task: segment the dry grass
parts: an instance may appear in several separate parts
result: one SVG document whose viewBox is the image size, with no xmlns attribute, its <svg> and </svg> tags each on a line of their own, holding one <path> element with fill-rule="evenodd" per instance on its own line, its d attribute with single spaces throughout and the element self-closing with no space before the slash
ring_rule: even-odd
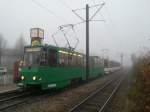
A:
<svg viewBox="0 0 150 112">
<path fill-rule="evenodd" d="M 133 112 L 150 112 L 150 66 L 149 62 L 150 64 L 150 58 L 148 54 L 147 56 L 143 56 L 137 59 L 135 63 L 134 62 L 133 71 L 134 77 L 135 79 L 132 85 L 133 85 L 129 93 L 129 102 L 131 106 L 131 107 L 130 111 Z"/>
</svg>

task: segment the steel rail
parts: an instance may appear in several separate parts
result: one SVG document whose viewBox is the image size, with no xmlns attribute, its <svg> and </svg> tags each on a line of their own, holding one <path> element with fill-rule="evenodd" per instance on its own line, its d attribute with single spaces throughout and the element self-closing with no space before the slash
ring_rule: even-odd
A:
<svg viewBox="0 0 150 112">
<path fill-rule="evenodd" d="M 114 79 L 111 80 L 105 84 L 100 88 L 93 92 L 83 100 L 78 104 L 74 106 L 71 110 L 68 111 L 71 112 L 72 112 L 77 108 L 84 103 L 90 98 L 92 97 L 99 92 L 109 85 L 113 80 Z"/>
<path fill-rule="evenodd" d="M 17 98 L 22 97 L 26 95 L 29 95 L 31 93 L 29 92 L 21 94 L 17 93 L 20 95 L 9 96 L 11 97 L 5 98 L 0 99 L 0 104 L 2 102 L 11 100 Z"/>
<path fill-rule="evenodd" d="M 23 103 L 28 100 L 27 98 L 23 100 L 21 100 L 12 104 L 10 104 L 6 106 L 0 108 L 0 111 L 3 111 L 10 108 L 10 107 L 17 106 L 19 104 Z"/>
<path fill-rule="evenodd" d="M 12 90 L 4 92 L 0 92 L 0 98 L 4 96 L 12 94 L 18 92 L 18 89 L 13 89 L 15 90 Z"/>
<path fill-rule="evenodd" d="M 28 99 L 30 98 L 27 96 L 31 95 L 31 92 L 26 92 L 24 93 L 20 94 L 22 93 L 17 93 L 7 98 L 0 99 L 0 111 L 3 111 L 11 107 L 15 106 L 24 102 Z"/>
<path fill-rule="evenodd" d="M 124 76 L 119 82 L 118 84 L 113 91 L 104 104 L 98 112 L 102 112 L 106 107 L 108 103 L 109 103 L 111 99 L 115 94 L 119 88 L 124 78 Z"/>
<path fill-rule="evenodd" d="M 102 91 L 106 88 L 108 87 L 106 86 L 109 86 L 114 80 L 115 82 L 116 77 L 115 79 L 113 79 L 105 84 L 103 85 L 105 86 L 103 86 L 99 89 L 95 91 L 92 93 L 78 104 L 74 106 L 74 107 L 69 110 L 69 112 L 76 112 L 76 110 L 79 110 L 80 106 L 82 109 L 82 105 L 83 105 L 88 102 L 89 99 L 90 101 L 90 98 L 94 98 L 98 93 Z M 115 92 L 116 92 L 120 85 L 123 79 L 120 79 L 122 80 L 118 80 L 120 81 L 118 82 L 116 87 L 113 89 L 111 93 L 108 97 L 104 103 L 101 107 L 97 107 L 100 108 L 98 112 L 102 112 L 110 100 L 113 96 Z"/>
</svg>

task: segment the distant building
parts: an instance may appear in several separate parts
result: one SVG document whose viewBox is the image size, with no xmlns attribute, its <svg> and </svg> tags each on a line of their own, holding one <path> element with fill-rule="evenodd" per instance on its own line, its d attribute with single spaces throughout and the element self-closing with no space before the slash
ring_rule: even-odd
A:
<svg viewBox="0 0 150 112">
<path fill-rule="evenodd" d="M 17 51 L 14 49 L 5 49 L 5 50 L 2 56 L 2 65 L 0 65 L 1 66 L 7 67 L 8 69 L 12 70 L 13 68 L 14 63 L 19 57 Z"/>
</svg>

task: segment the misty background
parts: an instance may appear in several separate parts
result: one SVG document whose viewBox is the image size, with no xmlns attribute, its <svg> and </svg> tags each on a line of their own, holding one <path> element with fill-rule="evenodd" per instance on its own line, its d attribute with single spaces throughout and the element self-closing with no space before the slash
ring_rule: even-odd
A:
<svg viewBox="0 0 150 112">
<path fill-rule="evenodd" d="M 149 49 L 150 45 L 149 46 L 150 32 L 149 33 L 150 25 L 150 6 L 149 8 L 150 0 L 104 0 L 105 5 L 102 9 L 97 15 L 94 19 L 96 20 L 98 19 L 105 20 L 105 22 L 90 22 L 90 55 L 97 55 L 102 56 L 102 49 L 109 49 L 109 52 L 108 52 L 110 59 L 120 61 L 120 54 L 123 53 L 124 55 L 124 65 L 130 65 L 131 63 L 130 58 L 131 54 L 137 52 L 142 49 Z M 73 14 L 71 10 L 80 8 L 84 8 L 86 3 L 89 3 L 89 5 L 93 5 L 98 4 L 102 1 L 98 0 L 0 0 L 0 37 L 2 37 L 5 42 L 3 46 L 8 50 L 14 48 L 19 50 L 13 50 L 16 52 L 15 54 L 11 53 L 9 54 L 17 59 L 21 54 L 19 48 L 21 49 L 23 45 L 30 44 L 30 28 L 38 27 L 44 29 L 45 35 L 44 42 L 50 44 L 54 44 L 53 40 L 51 36 L 53 33 L 57 31 L 57 27 L 64 24 L 74 24 L 82 21 L 78 17 Z M 75 25 L 75 30 L 80 41 L 77 50 L 85 53 L 85 24 L 81 24 L 76 26 Z M 85 10 L 76 12 L 85 18 Z M 91 8 L 90 11 L 91 16 L 96 10 L 96 8 Z M 7 52 L 4 56 L 8 56 Z M 61 41 L 58 43 L 62 43 Z M 16 53 L 20 53 L 19 55 Z M 18 57 L 14 56 L 17 55 Z"/>
</svg>

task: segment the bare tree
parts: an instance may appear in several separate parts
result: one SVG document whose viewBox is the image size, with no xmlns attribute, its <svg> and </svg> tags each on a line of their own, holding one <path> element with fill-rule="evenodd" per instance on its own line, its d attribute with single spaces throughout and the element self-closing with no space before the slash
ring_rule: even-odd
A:
<svg viewBox="0 0 150 112">
<path fill-rule="evenodd" d="M 15 47 L 16 51 L 16 56 L 21 58 L 23 56 L 24 52 L 24 47 L 26 44 L 26 42 L 22 34 L 21 35 L 16 41 Z"/>
<path fill-rule="evenodd" d="M 0 35 L 0 67 L 2 64 L 2 57 L 4 54 L 3 55 L 4 51 L 4 50 L 6 46 L 6 41 L 3 37 L 1 33 Z"/>
</svg>

